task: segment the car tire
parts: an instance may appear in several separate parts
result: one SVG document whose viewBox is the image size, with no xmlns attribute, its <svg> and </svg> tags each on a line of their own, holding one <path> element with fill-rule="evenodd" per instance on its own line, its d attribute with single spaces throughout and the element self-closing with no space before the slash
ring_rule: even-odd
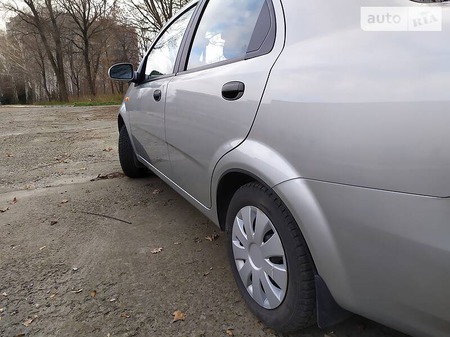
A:
<svg viewBox="0 0 450 337">
<path fill-rule="evenodd" d="M 234 195 L 228 208 L 226 224 L 228 240 L 228 253 L 234 278 L 241 294 L 252 312 L 267 326 L 283 333 L 295 332 L 316 323 L 314 269 L 312 259 L 299 227 L 286 207 L 276 194 L 270 189 L 261 184 L 254 182 L 242 186 Z"/>
<path fill-rule="evenodd" d="M 131 178 L 138 178 L 143 177 L 148 175 L 148 170 L 144 167 L 140 167 L 135 153 L 130 140 L 128 132 L 124 125 L 120 130 L 119 135 L 118 148 L 120 164 L 123 171 L 125 175 Z"/>
</svg>

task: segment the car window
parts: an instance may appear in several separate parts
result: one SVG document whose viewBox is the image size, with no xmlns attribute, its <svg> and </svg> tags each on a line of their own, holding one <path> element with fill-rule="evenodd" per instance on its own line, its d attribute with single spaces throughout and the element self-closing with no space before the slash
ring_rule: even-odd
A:
<svg viewBox="0 0 450 337">
<path fill-rule="evenodd" d="M 145 67 L 145 75 L 144 80 L 149 80 L 163 75 L 172 74 L 173 72 L 176 59 L 181 42 L 194 10 L 194 8 L 191 8 L 170 25 L 160 37 L 149 53 L 146 60 Z"/>
<path fill-rule="evenodd" d="M 266 0 L 210 0 L 201 19 L 200 23 L 197 29 L 188 60 L 187 70 L 202 66 L 208 65 L 227 60 L 245 56 L 254 30 L 259 16 Z"/>
</svg>

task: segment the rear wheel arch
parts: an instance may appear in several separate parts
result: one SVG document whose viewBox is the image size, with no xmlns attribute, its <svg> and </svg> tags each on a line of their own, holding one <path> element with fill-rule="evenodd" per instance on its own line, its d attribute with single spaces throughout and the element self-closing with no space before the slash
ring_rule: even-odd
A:
<svg viewBox="0 0 450 337">
<path fill-rule="evenodd" d="M 262 185 L 274 194 L 286 208 L 290 216 L 294 217 L 289 210 L 289 207 L 284 203 L 282 198 L 266 183 L 262 179 L 255 175 L 244 170 L 236 170 L 232 171 L 229 171 L 223 174 L 218 184 L 216 198 L 217 213 L 221 230 L 226 231 L 226 217 L 230 203 L 236 191 L 246 184 L 254 182 Z M 308 244 L 303 236 L 303 239 L 309 252 Z M 314 264 L 314 261 L 310 261 L 313 263 L 315 274 L 317 270 Z M 301 231 L 300 226 L 299 229 Z"/>
<path fill-rule="evenodd" d="M 260 178 L 253 174 L 243 170 L 235 170 L 224 173 L 220 179 L 218 184 L 216 198 L 217 214 L 221 230 L 226 231 L 226 220 L 231 200 L 237 191 L 242 187 L 250 183 L 258 183 L 262 185 L 273 193 L 274 197 L 286 207 L 286 210 L 295 222 L 301 221 L 301 219 L 295 220 L 289 209 L 289 206 L 284 202 L 282 197 L 273 189 Z M 335 324 L 349 317 L 351 314 L 342 308 L 337 304 L 324 281 L 318 273 L 317 268 L 313 259 L 306 239 L 303 235 L 301 228 L 296 222 L 301 235 L 305 250 L 309 253 L 307 255 L 310 261 L 315 278 L 316 288 L 316 316 L 317 322 L 322 329 Z"/>
<path fill-rule="evenodd" d="M 256 181 L 260 182 L 260 180 L 251 174 L 247 172 L 243 171 L 229 171 L 222 175 L 218 184 L 216 195 L 216 200 L 217 214 L 221 230 L 224 231 L 226 230 L 226 218 L 230 202 L 233 196 L 238 189 L 246 184 L 250 182 Z"/>
</svg>

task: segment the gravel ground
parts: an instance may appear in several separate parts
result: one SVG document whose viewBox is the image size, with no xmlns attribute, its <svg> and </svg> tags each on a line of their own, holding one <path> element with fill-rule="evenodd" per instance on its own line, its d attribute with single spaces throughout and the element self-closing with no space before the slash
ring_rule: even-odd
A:
<svg viewBox="0 0 450 337">
<path fill-rule="evenodd" d="M 0 250 L 0 336 L 233 336 L 278 336 L 275 332 L 264 327 L 247 309 L 237 292 L 227 261 L 224 237 L 213 224 L 156 177 L 134 180 L 122 176 L 117 158 L 116 107 L 75 108 L 65 107 L 0 107 Z M 325 330 L 313 327 L 291 337 L 400 337 L 405 335 L 363 318 L 356 316 L 339 325 Z M 184 320 L 173 321 L 176 310 Z"/>
</svg>

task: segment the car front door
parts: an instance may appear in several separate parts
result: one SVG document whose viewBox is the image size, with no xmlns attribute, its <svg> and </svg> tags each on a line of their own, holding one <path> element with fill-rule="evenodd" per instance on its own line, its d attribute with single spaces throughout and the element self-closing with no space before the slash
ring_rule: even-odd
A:
<svg viewBox="0 0 450 337">
<path fill-rule="evenodd" d="M 195 8 L 191 7 L 174 20 L 159 37 L 146 56 L 139 70 L 140 78 L 134 89 L 128 92 L 125 104 L 130 117 L 131 132 L 137 155 L 164 174 L 170 175 L 171 168 L 168 156 L 164 125 L 165 101 L 168 84 L 173 77 L 177 57 L 184 34 Z"/>
<path fill-rule="evenodd" d="M 218 160 L 225 154 L 237 146 L 246 138 L 255 117 L 271 68 L 282 49 L 285 38 L 275 38 L 276 33 L 281 36 L 282 26 L 276 26 L 275 11 L 278 10 L 270 0 L 212 0 L 203 2 L 204 7 L 200 21 L 192 34 L 190 47 L 184 51 L 184 63 L 178 74 L 171 81 L 167 89 L 166 106 L 166 135 L 173 172 L 172 180 L 207 208 L 211 205 L 210 190 L 211 175 Z"/>
</svg>

